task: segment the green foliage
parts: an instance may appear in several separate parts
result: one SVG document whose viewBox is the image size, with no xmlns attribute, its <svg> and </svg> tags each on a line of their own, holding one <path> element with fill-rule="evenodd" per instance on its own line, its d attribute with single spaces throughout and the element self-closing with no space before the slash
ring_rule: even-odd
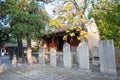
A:
<svg viewBox="0 0 120 80">
<path fill-rule="evenodd" d="M 4 44 L 4 42 L 8 42 L 10 37 L 9 38 L 9 34 L 8 29 L 4 28 L 0 30 L 0 45 Z"/>
<path fill-rule="evenodd" d="M 6 16 L 4 15 L 8 14 L 12 17 L 11 28 L 11 34 L 17 37 L 17 36 L 23 38 L 28 38 L 26 37 L 33 38 L 41 38 L 42 33 L 43 35 L 45 24 L 45 19 L 47 22 L 47 12 L 43 9 L 38 6 L 34 1 L 34 0 L 32 1 L 28 4 L 27 0 L 17 1 L 17 2 L 14 0 L 7 0 L 3 3 L 1 3 L 0 7 L 0 11 L 3 13 L 0 13 L 1 16 Z"/>
<path fill-rule="evenodd" d="M 120 4 L 116 4 L 111 2 L 103 1 L 100 0 L 100 3 L 98 0 L 98 3 L 94 5 L 93 10 L 91 10 L 90 15 L 92 18 L 93 16 L 97 24 L 100 31 L 101 39 L 113 39 L 115 43 L 115 47 L 116 46 L 120 47 Z"/>
<path fill-rule="evenodd" d="M 39 46 L 36 46 L 32 48 L 32 52 L 38 52 L 39 50 Z"/>
<path fill-rule="evenodd" d="M 55 17 L 56 16 L 54 19 L 50 19 L 49 22 L 49 26 L 53 28 L 53 30 L 57 29 L 56 31 L 62 30 L 62 31 L 64 30 L 65 31 L 65 35 L 63 36 L 63 40 L 67 40 L 67 36 L 68 37 L 70 36 L 71 38 L 76 37 L 77 37 L 78 40 L 81 40 L 87 38 L 88 35 L 84 26 L 83 25 L 85 21 L 86 23 L 86 18 L 84 17 L 85 15 L 84 16 L 84 11 L 81 6 L 77 6 L 80 4 L 76 3 L 79 1 L 77 0 L 64 0 L 62 4 L 61 5 L 56 7 L 53 12 L 54 12 Z M 90 0 L 86 0 L 88 1 Z M 84 1 L 85 3 L 85 0 Z"/>
<path fill-rule="evenodd" d="M 10 25 L 10 29 L 8 29 L 11 34 L 14 38 L 18 38 L 17 39 L 19 50 L 20 57 L 22 57 L 23 53 L 22 43 L 22 39 L 25 38 L 27 39 L 27 48 L 29 48 L 28 50 L 31 48 L 31 39 L 40 39 L 42 34 L 43 34 L 45 25 L 46 20 L 47 22 L 47 18 L 48 18 L 46 13 L 48 13 L 43 9 L 41 8 L 37 5 L 36 0 L 16 0 L 18 1 L 14 0 L 6 0 L 5 2 L 1 3 L 0 4 L 0 16 L 4 16 L 9 14 L 12 19 Z M 30 53 L 26 53 L 29 55 L 30 55 Z M 28 52 L 30 51 L 26 51 Z"/>
</svg>

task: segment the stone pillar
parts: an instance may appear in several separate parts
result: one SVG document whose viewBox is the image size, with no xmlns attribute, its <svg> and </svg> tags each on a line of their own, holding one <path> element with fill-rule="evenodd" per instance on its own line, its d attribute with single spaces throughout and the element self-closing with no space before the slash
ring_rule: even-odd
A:
<svg viewBox="0 0 120 80">
<path fill-rule="evenodd" d="M 70 49 L 70 45 L 67 43 L 66 42 L 63 46 L 63 59 L 64 67 L 67 68 L 71 68 L 72 66 L 71 56 Z"/>
<path fill-rule="evenodd" d="M 78 47 L 78 52 L 79 64 L 79 68 L 85 70 L 89 70 L 90 69 L 89 58 L 89 53 L 88 46 L 86 42 L 81 42 Z"/>
<path fill-rule="evenodd" d="M 100 71 L 105 74 L 116 76 L 117 74 L 116 69 L 115 56 L 114 47 L 113 40 L 103 40 L 105 41 L 100 41 L 99 44 L 99 48 L 100 62 Z"/>
<path fill-rule="evenodd" d="M 56 66 L 57 62 L 56 64 L 57 61 L 56 60 L 56 49 L 54 48 L 50 48 L 50 65 L 52 66 Z"/>
<path fill-rule="evenodd" d="M 17 60 L 15 54 L 13 56 L 12 62 L 12 66 L 15 67 L 17 66 Z"/>
<path fill-rule="evenodd" d="M 43 46 L 40 46 L 39 49 L 39 63 L 43 65 L 45 65 L 44 53 L 44 49 Z"/>
</svg>

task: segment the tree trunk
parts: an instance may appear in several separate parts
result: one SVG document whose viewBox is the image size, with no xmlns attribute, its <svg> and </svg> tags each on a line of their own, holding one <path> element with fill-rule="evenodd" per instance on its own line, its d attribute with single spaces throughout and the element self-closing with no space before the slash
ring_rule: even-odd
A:
<svg viewBox="0 0 120 80">
<path fill-rule="evenodd" d="M 28 64 L 32 64 L 32 60 L 31 47 L 31 39 L 29 39 L 31 38 L 27 39 L 27 52 L 26 52 Z"/>
<path fill-rule="evenodd" d="M 23 48 L 22 39 L 19 37 L 17 37 L 18 47 L 18 51 L 19 57 L 22 57 L 24 52 L 23 53 Z"/>
</svg>

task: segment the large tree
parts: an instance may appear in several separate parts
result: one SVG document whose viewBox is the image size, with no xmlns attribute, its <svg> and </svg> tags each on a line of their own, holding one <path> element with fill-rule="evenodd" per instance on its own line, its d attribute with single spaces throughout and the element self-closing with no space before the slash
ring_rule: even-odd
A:
<svg viewBox="0 0 120 80">
<path fill-rule="evenodd" d="M 3 3 L 2 4 L 1 2 L 2 6 L 0 6 L 2 11 L 1 15 L 3 16 L 7 14 L 9 14 L 12 18 L 11 25 L 10 23 L 11 28 L 10 28 L 12 36 L 13 34 L 15 38 L 17 38 L 18 44 L 20 51 L 19 49 L 21 56 L 20 54 L 21 58 L 23 53 L 22 46 L 22 39 L 25 38 L 27 39 L 27 54 L 28 62 L 31 63 L 31 39 L 36 38 L 36 37 L 40 39 L 44 31 L 45 24 L 45 20 L 47 20 L 47 14 L 44 9 L 39 7 L 34 0 L 30 1 L 32 0 L 27 1 L 29 0 L 22 0 L 18 1 L 12 0 L 7 0 Z"/>
<path fill-rule="evenodd" d="M 85 16 L 85 12 L 87 8 L 89 3 L 90 3 L 91 0 L 85 0 L 81 1 L 77 0 L 60 0 L 61 2 L 53 11 L 53 12 L 56 17 L 54 19 L 50 19 L 49 27 L 50 25 L 53 29 L 55 26 L 57 29 L 58 30 L 62 28 L 62 29 L 66 30 L 66 34 L 63 38 L 63 39 L 67 39 L 68 36 L 72 37 L 71 38 L 75 36 L 77 36 L 77 38 L 78 40 L 85 39 L 88 35 L 86 31 L 86 27 L 85 27 L 84 23 L 86 20 Z"/>
<path fill-rule="evenodd" d="M 98 3 L 93 4 L 93 8 L 90 12 L 90 17 L 94 17 L 95 20 L 97 24 L 100 31 L 101 39 L 113 39 L 115 43 L 115 47 L 116 46 L 120 47 L 120 10 L 119 12 L 120 8 L 120 6 L 119 2 L 120 4 L 119 0 L 114 0 L 108 1 L 104 0 L 100 0 L 98 1 L 96 2 Z"/>
</svg>

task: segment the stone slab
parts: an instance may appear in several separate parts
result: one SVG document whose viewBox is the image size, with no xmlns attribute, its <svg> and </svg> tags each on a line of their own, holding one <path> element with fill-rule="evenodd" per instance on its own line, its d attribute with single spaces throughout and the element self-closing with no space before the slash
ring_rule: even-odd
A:
<svg viewBox="0 0 120 80">
<path fill-rule="evenodd" d="M 67 68 L 71 68 L 72 67 L 71 54 L 70 49 L 70 45 L 67 43 L 66 42 L 63 46 L 63 59 L 64 67 Z"/>
<path fill-rule="evenodd" d="M 89 70 L 90 69 L 89 58 L 89 52 L 87 43 L 83 42 L 81 42 L 78 47 L 78 53 L 79 63 L 79 67 L 80 69 L 84 69 Z"/>
<path fill-rule="evenodd" d="M 117 74 L 116 68 L 115 55 L 114 47 L 113 40 L 104 40 L 102 41 L 99 42 L 99 47 L 100 61 L 100 70 L 102 73 L 111 75 L 116 76 Z"/>
</svg>

